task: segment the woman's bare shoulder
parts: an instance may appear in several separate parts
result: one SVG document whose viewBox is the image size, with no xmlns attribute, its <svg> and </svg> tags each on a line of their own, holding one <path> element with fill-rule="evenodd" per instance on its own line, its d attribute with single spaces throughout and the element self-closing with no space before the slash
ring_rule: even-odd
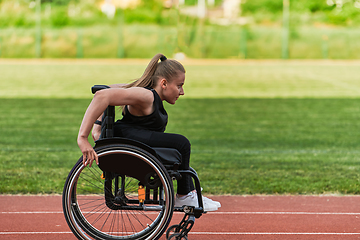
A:
<svg viewBox="0 0 360 240">
<path fill-rule="evenodd" d="M 123 89 L 127 91 L 126 95 L 130 98 L 133 99 L 136 103 L 137 104 L 152 104 L 154 99 L 154 96 L 151 90 L 141 87 L 130 87 L 130 88 Z"/>
</svg>

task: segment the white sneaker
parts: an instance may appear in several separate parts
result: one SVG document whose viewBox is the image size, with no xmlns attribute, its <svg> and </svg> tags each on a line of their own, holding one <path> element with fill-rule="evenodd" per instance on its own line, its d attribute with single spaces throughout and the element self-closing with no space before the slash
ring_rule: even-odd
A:
<svg viewBox="0 0 360 240">
<path fill-rule="evenodd" d="M 202 196 L 203 202 L 207 201 L 215 205 L 219 208 L 221 207 L 221 203 L 217 201 L 215 201 L 211 199 L 204 196 Z"/>
<path fill-rule="evenodd" d="M 213 203 L 214 204 L 219 208 L 221 207 L 221 203 L 217 201 L 215 201 L 209 198 L 202 196 L 203 201 L 209 201 Z M 203 190 L 202 186 L 201 188 L 201 192 Z"/>
<path fill-rule="evenodd" d="M 185 205 L 187 206 L 191 206 L 198 207 L 198 202 L 197 193 L 193 191 L 182 197 L 180 197 L 176 196 L 175 201 L 175 207 L 181 207 Z M 206 198 L 209 200 L 204 200 L 204 198 L 203 197 L 203 201 L 204 211 L 206 212 L 210 211 L 214 211 L 218 210 L 218 208 L 212 201 L 208 201 L 211 199 Z"/>
</svg>

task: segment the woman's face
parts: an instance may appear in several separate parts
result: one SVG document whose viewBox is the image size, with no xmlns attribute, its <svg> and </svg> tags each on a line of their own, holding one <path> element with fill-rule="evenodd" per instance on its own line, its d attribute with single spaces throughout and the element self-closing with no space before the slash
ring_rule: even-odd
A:
<svg viewBox="0 0 360 240">
<path fill-rule="evenodd" d="M 174 77 L 173 78 L 171 82 L 167 82 L 166 85 L 166 86 L 163 91 L 163 100 L 164 100 L 171 104 L 175 104 L 176 100 L 182 95 L 184 95 L 183 84 L 184 86 L 185 78 L 185 73 L 181 72 Z"/>
</svg>

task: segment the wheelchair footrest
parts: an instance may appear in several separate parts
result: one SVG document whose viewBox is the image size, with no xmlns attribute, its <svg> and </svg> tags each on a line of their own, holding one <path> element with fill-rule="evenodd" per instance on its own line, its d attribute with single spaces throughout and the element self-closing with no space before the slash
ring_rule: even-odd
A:
<svg viewBox="0 0 360 240">
<path fill-rule="evenodd" d="M 174 211 L 179 212 L 184 212 L 185 214 L 194 215 L 196 219 L 201 217 L 203 213 L 207 213 L 202 209 L 204 208 L 196 207 L 185 206 L 183 207 L 176 207 L 175 206 Z"/>
</svg>

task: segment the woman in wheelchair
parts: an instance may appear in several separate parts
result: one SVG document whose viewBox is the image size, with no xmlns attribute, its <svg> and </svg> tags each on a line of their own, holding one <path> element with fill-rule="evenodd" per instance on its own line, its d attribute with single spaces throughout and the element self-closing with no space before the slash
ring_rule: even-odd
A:
<svg viewBox="0 0 360 240">
<path fill-rule="evenodd" d="M 112 85 L 107 89 L 97 91 L 84 116 L 79 132 L 77 141 L 83 155 L 83 165 L 91 167 L 94 160 L 99 165 L 98 156 L 88 140 L 89 132 L 93 129 L 92 135 L 95 141 L 100 137 L 102 114 L 108 106 L 123 106 L 123 118 L 114 123 L 114 136 L 132 139 L 144 143 L 151 147 L 174 148 L 178 150 L 182 156 L 182 160 L 179 169 L 186 170 L 190 168 L 189 164 L 190 156 L 190 143 L 188 139 L 182 135 L 167 133 L 164 132 L 168 121 L 168 116 L 163 106 L 163 100 L 173 105 L 180 96 L 184 95 L 183 87 L 185 80 L 185 70 L 181 63 L 175 60 L 167 59 L 163 54 L 157 54 L 152 59 L 145 70 L 141 78 L 129 84 L 118 84 Z M 178 181 L 177 188 L 177 194 L 175 200 L 175 207 L 188 206 L 198 206 L 198 201 L 196 191 L 192 180 L 189 175 L 185 175 Z M 204 211 L 215 211 L 222 205 L 219 203 L 203 196 L 203 203 Z"/>
</svg>

